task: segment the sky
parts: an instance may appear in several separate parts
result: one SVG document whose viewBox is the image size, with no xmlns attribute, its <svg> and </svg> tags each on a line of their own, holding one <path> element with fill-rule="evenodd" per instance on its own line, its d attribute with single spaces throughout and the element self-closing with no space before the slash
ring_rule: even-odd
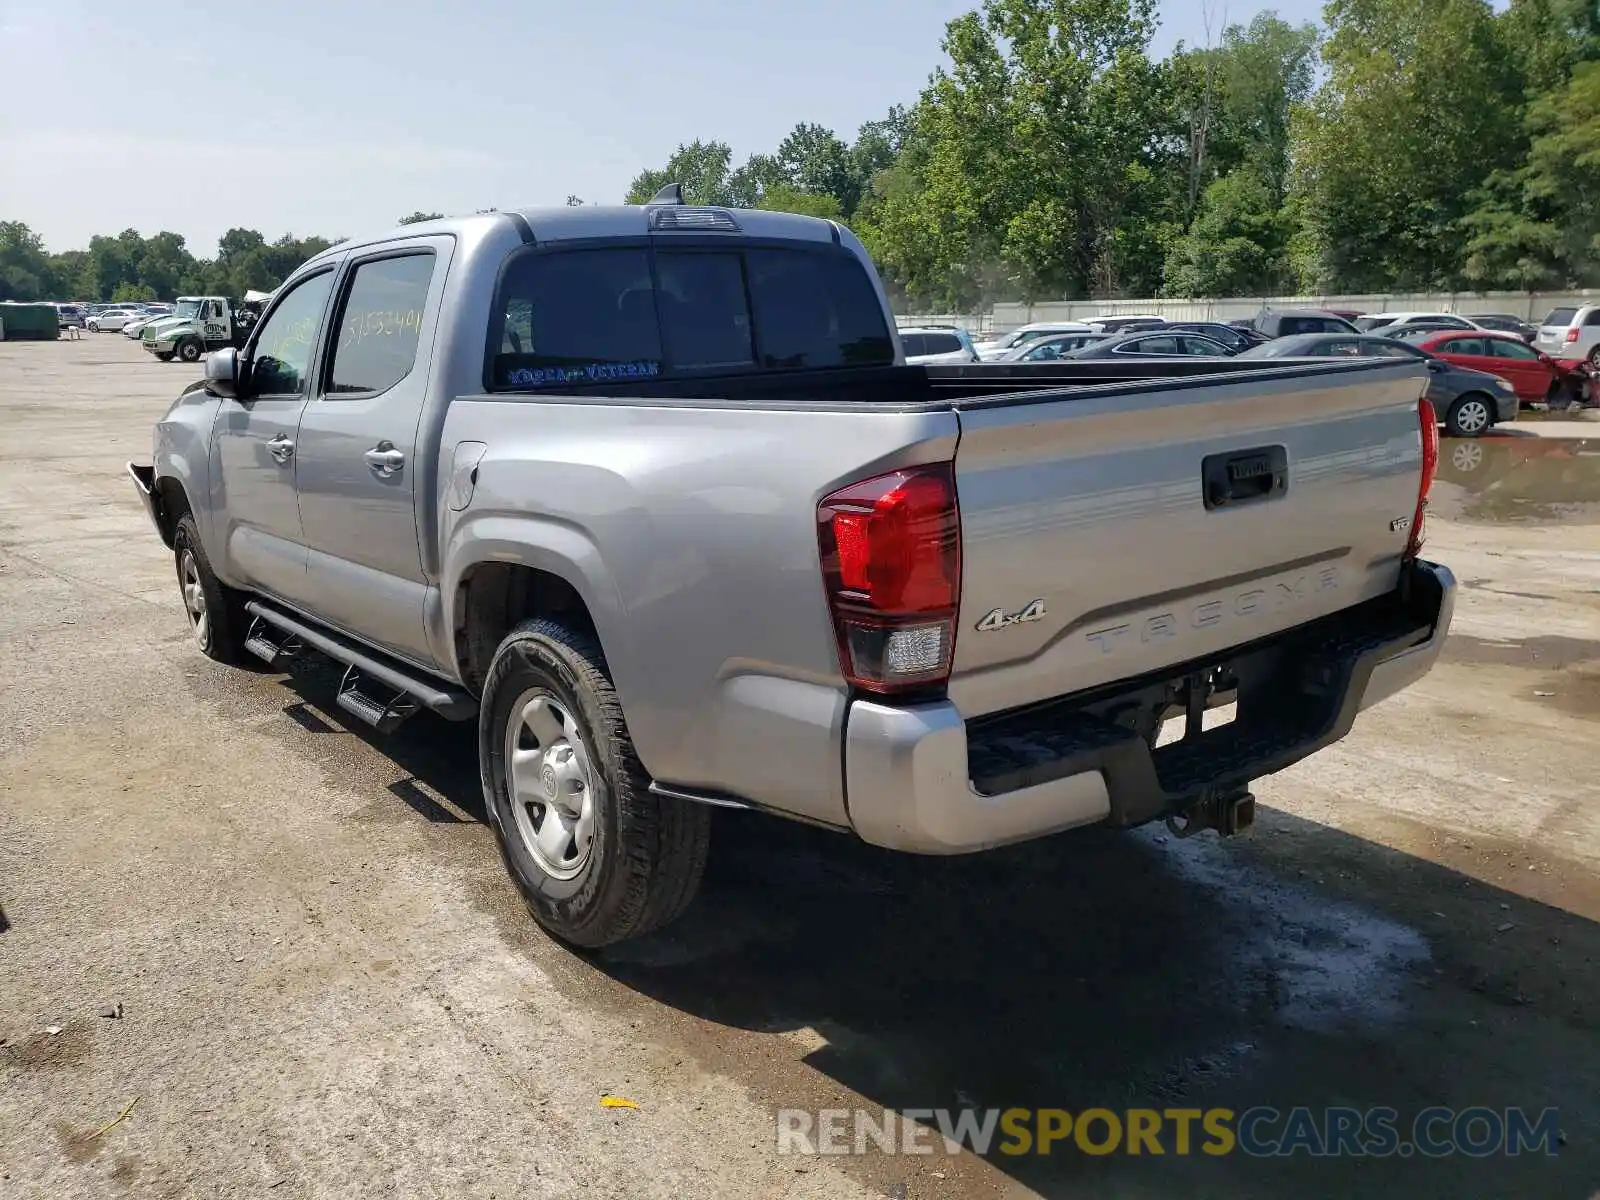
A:
<svg viewBox="0 0 1600 1200">
<path fill-rule="evenodd" d="M 592 202 L 617 203 L 641 168 L 661 166 L 681 141 L 726 140 L 739 160 L 770 149 L 799 121 L 820 122 L 850 141 L 860 124 L 914 99 L 938 62 L 944 22 L 976 6 L 973 0 L 817 0 L 769 7 L 746 0 L 495 0 L 273 0 L 252 4 L 0 0 L 0 75 L 8 99 L 0 118 L 0 220 L 22 220 L 42 236 L 49 251 L 83 248 L 94 233 L 178 231 L 201 257 L 214 254 L 218 236 L 232 226 L 335 237 L 382 231 L 415 210 L 451 213 L 563 203 L 570 193 Z M 1264 8 L 1295 22 L 1318 19 L 1320 0 L 1213 0 L 1213 25 L 1244 23 Z M 1178 41 L 1204 42 L 1201 0 L 1167 0 L 1152 53 L 1161 57 Z"/>
</svg>

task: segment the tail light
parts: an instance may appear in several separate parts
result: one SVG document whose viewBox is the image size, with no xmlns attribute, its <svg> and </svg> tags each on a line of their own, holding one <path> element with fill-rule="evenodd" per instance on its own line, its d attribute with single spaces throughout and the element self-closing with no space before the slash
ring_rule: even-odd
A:
<svg viewBox="0 0 1600 1200">
<path fill-rule="evenodd" d="M 950 673 L 960 588 L 960 525 L 952 463 L 942 463 L 905 469 L 860 481 L 825 496 L 818 504 L 818 536 L 824 582 L 835 627 L 842 673 L 852 685 L 869 692 L 891 694 L 945 684 Z"/>
<path fill-rule="evenodd" d="M 1440 440 L 1436 413 L 1430 401 L 1424 398 L 1417 403 L 1422 442 L 1422 468 L 1418 497 L 1405 555 L 1406 559 L 1415 559 L 1420 552 L 1424 538 L 1424 521 L 1428 497 L 1437 472 L 1440 453 Z"/>
<path fill-rule="evenodd" d="M 1574 343 L 1578 340 L 1579 332 L 1578 328 L 1574 327 L 1569 327 L 1565 333 L 1565 342 L 1569 344 Z"/>
</svg>

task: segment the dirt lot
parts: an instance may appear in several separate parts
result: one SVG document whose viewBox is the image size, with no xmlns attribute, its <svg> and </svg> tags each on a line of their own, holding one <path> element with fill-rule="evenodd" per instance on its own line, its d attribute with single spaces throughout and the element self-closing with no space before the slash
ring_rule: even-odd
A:
<svg viewBox="0 0 1600 1200">
<path fill-rule="evenodd" d="M 1445 663 L 1420 686 L 1363 717 L 1348 741 L 1257 788 L 1265 809 L 1251 838 L 1081 835 L 954 862 L 893 858 L 822 832 L 732 815 L 718 824 L 709 881 L 688 919 L 664 936 L 586 959 L 544 938 L 521 911 L 481 817 L 471 738 L 424 717 L 387 742 L 350 729 L 332 703 L 335 676 L 313 665 L 283 677 L 219 669 L 193 649 L 168 558 L 146 522 L 121 465 L 148 456 L 151 424 L 195 369 L 155 363 L 118 335 L 71 343 L 0 346 L 0 1197 L 219 1196 L 1011 1197 L 1016 1196 L 1591 1196 L 1600 1182 L 1600 424 L 1543 427 L 1594 442 L 1515 437 L 1447 447 L 1429 545 L 1465 585 Z M 777 1154 L 773 1113 L 784 1108 L 1296 1106 L 1559 1108 L 1558 1156 L 1346 1159 L 1081 1155 L 799 1158 Z M 634 1099 L 637 1110 L 601 1108 L 603 1092 Z"/>
</svg>

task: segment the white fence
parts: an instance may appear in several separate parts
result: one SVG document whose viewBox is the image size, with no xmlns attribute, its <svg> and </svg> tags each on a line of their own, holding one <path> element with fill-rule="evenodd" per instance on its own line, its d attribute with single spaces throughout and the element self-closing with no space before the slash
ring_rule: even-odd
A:
<svg viewBox="0 0 1600 1200">
<path fill-rule="evenodd" d="M 1537 323 L 1551 308 L 1600 303 L 1600 290 L 1552 293 L 1528 293 L 1524 292 L 1342 295 L 1178 300 L 1170 299 L 1094 300 L 995 304 L 991 312 L 983 314 L 915 314 L 896 317 L 901 328 L 921 324 L 958 325 L 976 334 L 1000 333 L 1033 322 L 1084 320 L 1111 315 L 1153 315 L 1171 320 L 1224 321 L 1250 318 L 1267 308 L 1310 308 L 1347 310 L 1367 313 L 1409 311 L 1508 314 Z"/>
</svg>

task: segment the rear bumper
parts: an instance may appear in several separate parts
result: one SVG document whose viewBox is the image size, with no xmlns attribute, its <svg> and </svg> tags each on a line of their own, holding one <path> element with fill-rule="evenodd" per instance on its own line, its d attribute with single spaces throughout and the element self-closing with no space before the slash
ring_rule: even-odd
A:
<svg viewBox="0 0 1600 1200">
<path fill-rule="evenodd" d="M 1170 672 L 967 722 L 948 701 L 901 707 L 856 699 L 848 711 L 845 741 L 846 802 L 853 828 L 867 842 L 897 850 L 934 854 L 963 853 L 1092 824 L 1132 826 L 1180 812 L 1203 800 L 1236 792 L 1256 778 L 1279 771 L 1345 736 L 1360 711 L 1412 685 L 1432 668 L 1441 651 L 1453 613 L 1457 581 L 1442 565 L 1419 562 L 1408 568 L 1400 588 L 1388 596 L 1231 652 L 1221 660 L 1187 664 Z M 1167 710 L 1199 672 L 1220 670 L 1238 699 L 1234 722 L 1155 750 L 1127 714 Z"/>
</svg>

